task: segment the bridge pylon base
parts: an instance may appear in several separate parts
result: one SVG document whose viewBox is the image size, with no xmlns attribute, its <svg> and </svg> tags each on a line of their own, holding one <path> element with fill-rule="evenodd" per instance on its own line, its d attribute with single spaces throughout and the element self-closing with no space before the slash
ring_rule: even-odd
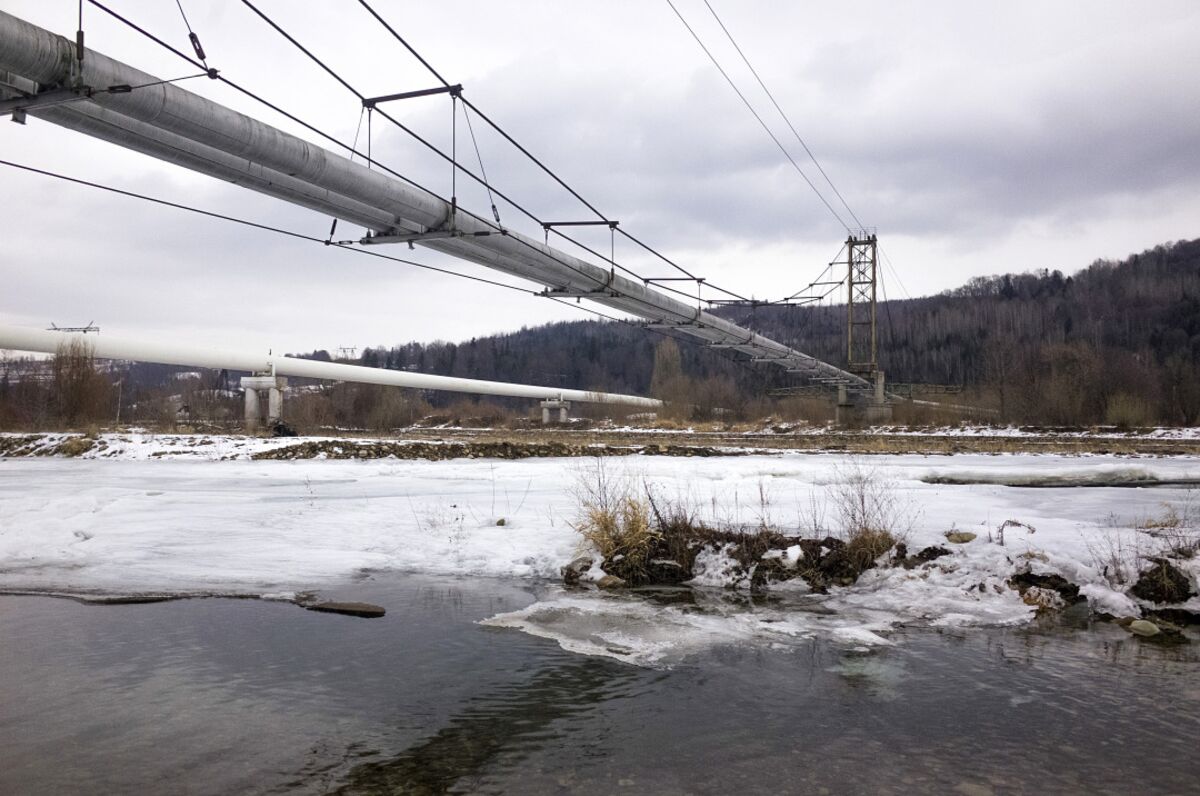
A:
<svg viewBox="0 0 1200 796">
<path fill-rule="evenodd" d="M 884 375 L 883 371 L 875 371 L 868 376 L 873 383 L 873 391 L 868 394 L 850 394 L 845 386 L 839 386 L 835 420 L 837 426 L 860 427 L 892 422 L 893 416 L 893 408 L 886 398 Z"/>
<path fill-rule="evenodd" d="M 263 407 L 260 392 L 267 391 L 266 418 L 268 424 L 282 418 L 284 392 L 287 387 L 287 378 L 267 375 L 243 376 L 240 381 L 245 394 L 245 427 L 248 432 L 256 431 L 263 419 Z"/>
<path fill-rule="evenodd" d="M 548 425 L 553 422 L 564 423 L 568 421 L 570 402 L 561 400 L 545 400 L 540 403 L 542 410 L 542 425 Z M 557 421 L 552 421 L 552 412 L 557 410 L 558 416 Z"/>
</svg>

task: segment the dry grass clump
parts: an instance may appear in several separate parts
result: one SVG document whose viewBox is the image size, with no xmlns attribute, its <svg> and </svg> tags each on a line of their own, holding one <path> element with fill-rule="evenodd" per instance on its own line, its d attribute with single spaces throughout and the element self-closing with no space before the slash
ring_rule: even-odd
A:
<svg viewBox="0 0 1200 796">
<path fill-rule="evenodd" d="M 1164 504 L 1159 514 L 1143 518 L 1131 524 L 1110 513 L 1099 534 L 1084 541 L 1094 566 L 1114 588 L 1126 586 L 1140 579 L 1143 561 L 1160 561 L 1156 556 L 1168 559 L 1190 559 L 1200 553 L 1200 507 L 1195 489 L 1190 489 L 1181 504 Z"/>
<path fill-rule="evenodd" d="M 1177 524 L 1174 509 L 1169 506 L 1162 516 L 1143 520 L 1131 524 L 1110 513 L 1098 534 L 1085 538 L 1084 543 L 1094 567 L 1115 590 L 1135 583 L 1139 579 L 1144 561 L 1156 561 L 1156 555 L 1171 558 L 1189 558 L 1195 554 L 1197 538 L 1189 535 L 1187 526 L 1182 519 Z"/>
<path fill-rule="evenodd" d="M 1156 516 L 1148 517 L 1137 523 L 1135 527 L 1139 530 L 1151 531 L 1170 530 L 1176 529 L 1184 525 L 1184 520 L 1175 506 L 1168 504 L 1164 504 L 1162 513 Z"/>
<path fill-rule="evenodd" d="M 913 525 L 907 503 L 899 498 L 891 482 L 876 471 L 856 464 L 842 470 L 828 497 L 840 532 L 824 528 L 824 507 L 815 508 L 809 536 L 783 534 L 772 519 L 769 490 L 760 483 L 756 522 L 748 525 L 737 519 L 705 521 L 697 507 L 684 500 L 664 498 L 647 485 L 613 477 L 599 458 L 593 467 L 579 473 L 573 492 L 580 513 L 573 527 L 603 559 L 603 569 L 633 585 L 678 583 L 691 578 L 698 553 L 704 550 L 718 550 L 735 560 L 753 587 L 802 576 L 816 592 L 832 586 L 848 586 L 905 537 Z M 801 565 L 783 565 L 778 553 L 799 546 Z"/>
<path fill-rule="evenodd" d="M 580 511 L 577 520 L 572 526 L 605 560 L 620 560 L 623 564 L 622 569 L 630 573 L 645 573 L 652 549 L 660 536 L 653 527 L 651 508 L 648 499 L 637 496 L 629 480 L 616 478 L 608 471 L 604 459 L 597 459 L 593 470 L 579 473 L 572 491 Z"/>
<path fill-rule="evenodd" d="M 892 482 L 876 469 L 855 461 L 839 469 L 839 478 L 831 490 L 834 513 L 845 541 L 847 554 L 855 565 L 865 568 L 899 542 L 907 538 L 914 521 L 908 506 L 898 495 Z"/>
<path fill-rule="evenodd" d="M 1136 577 L 1142 553 L 1137 537 L 1127 538 L 1118 526 L 1114 516 L 1110 514 L 1108 527 L 1095 537 L 1084 539 L 1084 545 L 1091 559 L 1093 566 L 1114 589 L 1131 583 Z"/>
<path fill-rule="evenodd" d="M 885 529 L 877 529 L 865 528 L 849 535 L 846 546 L 846 554 L 855 566 L 865 570 L 877 559 L 895 546 L 897 539 L 891 532 Z"/>
<path fill-rule="evenodd" d="M 1160 514 L 1143 519 L 1135 525 L 1136 530 L 1154 538 L 1159 541 L 1163 553 L 1169 557 L 1190 559 L 1200 553 L 1200 493 L 1194 487 L 1189 489 L 1180 505 L 1164 503 Z"/>
</svg>

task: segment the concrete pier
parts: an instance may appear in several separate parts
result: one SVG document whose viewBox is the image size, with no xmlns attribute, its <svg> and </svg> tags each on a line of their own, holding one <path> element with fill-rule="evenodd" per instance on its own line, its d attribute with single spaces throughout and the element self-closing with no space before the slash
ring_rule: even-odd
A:
<svg viewBox="0 0 1200 796">
<path fill-rule="evenodd" d="M 861 426 L 892 422 L 893 414 L 892 404 L 887 402 L 884 371 L 876 371 L 873 375 L 873 389 L 869 395 L 859 394 L 851 395 L 844 385 L 838 387 L 836 421 L 837 425 L 854 426 Z"/>
<path fill-rule="evenodd" d="M 266 417 L 268 423 L 282 418 L 284 393 L 287 387 L 287 378 L 267 375 L 243 376 L 240 382 L 245 394 L 245 421 L 247 430 L 255 430 L 263 420 L 262 413 L 263 406 L 260 393 L 267 392 Z"/>
<path fill-rule="evenodd" d="M 568 421 L 570 402 L 562 400 L 545 400 L 540 403 L 542 410 L 542 421 L 543 425 L 547 425 L 553 422 L 564 423 Z M 558 414 L 557 420 L 552 420 L 551 412 L 556 410 Z"/>
</svg>

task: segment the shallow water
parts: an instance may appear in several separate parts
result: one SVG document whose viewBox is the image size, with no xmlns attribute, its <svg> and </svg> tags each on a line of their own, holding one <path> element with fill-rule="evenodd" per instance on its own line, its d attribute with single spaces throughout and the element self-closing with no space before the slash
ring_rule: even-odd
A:
<svg viewBox="0 0 1200 796">
<path fill-rule="evenodd" d="M 748 792 L 1192 793 L 1200 767 L 1194 752 L 1200 729 L 1200 656 L 1193 645 L 1164 648 L 1141 643 L 1116 627 L 954 631 L 898 630 L 893 645 L 865 651 L 822 638 L 799 638 L 789 645 L 739 643 L 708 646 L 664 671 L 570 653 L 551 640 L 477 624 L 480 619 L 520 609 L 538 597 L 528 583 L 389 575 L 368 579 L 325 596 L 378 602 L 389 609 L 383 620 L 363 620 L 304 611 L 290 604 L 248 600 L 204 599 L 142 605 L 99 606 L 41 597 L 0 598 L 0 792 L 277 793 L 605 792 L 708 793 Z"/>
</svg>

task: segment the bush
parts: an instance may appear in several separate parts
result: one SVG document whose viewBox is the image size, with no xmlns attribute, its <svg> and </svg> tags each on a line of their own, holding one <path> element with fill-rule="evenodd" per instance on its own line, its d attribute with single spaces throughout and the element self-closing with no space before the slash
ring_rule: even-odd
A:
<svg viewBox="0 0 1200 796">
<path fill-rule="evenodd" d="M 835 515 L 843 533 L 848 539 L 858 535 L 883 531 L 898 536 L 906 535 L 911 528 L 912 522 L 908 508 L 896 493 L 894 485 L 891 480 L 874 468 L 866 466 L 857 460 L 837 468 L 837 480 L 832 489 Z"/>
<path fill-rule="evenodd" d="M 609 472 L 603 459 L 596 459 L 594 470 L 578 473 L 573 491 L 579 510 L 576 522 L 571 525 L 605 560 L 620 560 L 623 573 L 631 575 L 627 580 L 636 580 L 638 575 L 645 575 L 652 548 L 659 536 L 652 526 L 649 501 L 636 495 L 628 480 L 614 478 Z"/>
<path fill-rule="evenodd" d="M 1154 425 L 1154 413 L 1148 401 L 1136 396 L 1124 392 L 1115 394 L 1108 399 L 1105 415 L 1105 419 L 1108 424 L 1124 429 L 1144 427 Z"/>
<path fill-rule="evenodd" d="M 837 482 L 832 489 L 834 513 L 846 545 L 846 553 L 856 567 L 866 569 L 880 556 L 907 537 L 913 523 L 911 511 L 896 493 L 893 483 L 876 469 L 853 460 L 849 465 L 839 468 Z"/>
<path fill-rule="evenodd" d="M 1178 505 L 1165 503 L 1159 515 L 1146 518 L 1136 524 L 1135 529 L 1158 540 L 1161 552 L 1170 557 L 1185 559 L 1193 558 L 1200 550 L 1200 494 L 1194 486 L 1187 491 L 1182 502 Z"/>
</svg>

